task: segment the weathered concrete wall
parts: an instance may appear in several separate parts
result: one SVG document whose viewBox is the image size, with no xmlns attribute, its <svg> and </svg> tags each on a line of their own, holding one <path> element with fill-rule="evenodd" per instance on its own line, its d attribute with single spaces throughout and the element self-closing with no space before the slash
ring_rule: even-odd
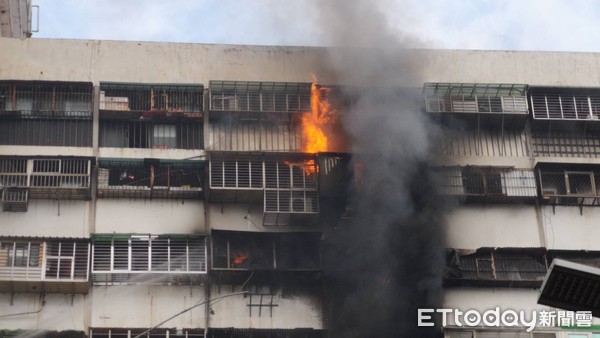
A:
<svg viewBox="0 0 600 338">
<path fill-rule="evenodd" d="M 0 316 L 22 314 L 3 318 L 0 322 L 3 329 L 14 330 L 18 329 L 25 330 L 71 330 L 86 331 L 84 316 L 89 309 L 86 306 L 86 296 L 82 295 L 60 294 L 47 294 L 43 296 L 39 294 L 16 293 L 13 297 L 10 293 L 0 293 Z M 38 312 L 37 313 L 21 314 L 26 312 Z"/>
<path fill-rule="evenodd" d="M 175 234 L 179 233 L 186 234 L 205 233 L 204 210 L 203 201 L 174 199 L 145 200 L 141 199 L 103 199 L 97 199 L 97 208 L 96 233 L 129 233 L 152 234 Z"/>
<path fill-rule="evenodd" d="M 0 212 L 0 224 L 2 236 L 26 236 L 69 237 L 89 237 L 89 202 L 73 200 L 29 200 L 28 212 Z"/>
<path fill-rule="evenodd" d="M 159 83 L 201 83 L 208 84 L 208 80 L 231 80 L 311 82 L 311 73 L 317 74 L 321 83 L 334 83 L 339 80 L 328 71 L 326 61 L 329 54 L 337 61 L 360 65 L 361 61 L 367 60 L 374 51 L 339 48 L 256 46 L 114 41 L 41 39 L 21 40 L 2 38 L 0 42 L 0 50 L 7 51 L 0 54 L 0 79 L 87 81 L 97 84 L 101 81 L 113 81 Z M 600 54 L 592 53 L 451 50 L 411 50 L 404 53 L 404 57 L 412 60 L 410 66 L 421 70 L 421 80 L 435 82 L 464 82 L 519 83 L 538 85 L 584 86 L 600 86 L 600 74 L 596 71 L 600 64 Z M 402 83 L 402 74 L 398 74 L 398 83 Z M 412 83 L 419 87 L 423 83 Z"/>
</svg>

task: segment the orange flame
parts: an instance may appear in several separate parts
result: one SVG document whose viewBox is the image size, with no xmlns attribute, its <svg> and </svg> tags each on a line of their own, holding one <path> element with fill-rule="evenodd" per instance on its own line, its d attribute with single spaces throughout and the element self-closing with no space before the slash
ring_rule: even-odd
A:
<svg viewBox="0 0 600 338">
<path fill-rule="evenodd" d="M 326 125 L 335 121 L 337 117 L 337 111 L 333 110 L 328 100 L 328 95 L 331 91 L 331 88 L 316 85 L 317 79 L 313 74 L 313 81 L 311 87 L 311 112 L 302 115 L 301 124 L 303 140 L 305 140 L 301 151 L 308 153 L 315 153 L 328 151 L 329 147 L 329 143 L 326 133 Z"/>
<path fill-rule="evenodd" d="M 231 267 L 233 268 L 238 266 L 245 262 L 247 260 L 248 256 L 249 255 L 243 254 L 237 254 L 233 259 L 231 263 Z"/>
</svg>

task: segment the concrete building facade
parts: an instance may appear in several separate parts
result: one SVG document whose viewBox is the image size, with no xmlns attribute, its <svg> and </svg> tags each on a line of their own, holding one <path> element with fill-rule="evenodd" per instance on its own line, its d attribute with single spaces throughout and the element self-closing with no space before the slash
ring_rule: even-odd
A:
<svg viewBox="0 0 600 338">
<path fill-rule="evenodd" d="M 327 331 L 319 244 L 325 225 L 321 214 L 326 199 L 336 194 L 328 174 L 345 164 L 343 155 L 306 153 L 298 116 L 311 110 L 311 74 L 317 74 L 321 85 L 376 85 L 372 83 L 341 83 L 319 62 L 327 53 L 352 57 L 345 48 L 284 47 L 41 39 L 0 39 L 0 60 L 0 187 L 3 211 L 0 219 L 0 330 L 55 331 L 65 336 L 133 337 L 152 328 L 150 336 L 205 337 L 263 336 L 276 337 L 322 337 Z M 451 206 L 445 221 L 447 261 L 443 307 L 462 310 L 510 309 L 528 312 L 554 310 L 536 304 L 538 289 L 552 259 L 559 257 L 599 266 L 600 248 L 598 223 L 600 196 L 600 54 L 585 53 L 434 50 L 407 51 L 419 63 L 423 80 L 408 84 L 399 73 L 397 85 L 422 89 L 422 111 L 444 132 L 433 148 L 432 167 L 438 178 L 439 190 Z M 440 332 L 446 337 L 517 337 L 596 338 L 600 332 L 572 325 L 538 326 L 530 334 L 522 324 L 515 327 L 465 327 L 452 318 Z"/>
</svg>

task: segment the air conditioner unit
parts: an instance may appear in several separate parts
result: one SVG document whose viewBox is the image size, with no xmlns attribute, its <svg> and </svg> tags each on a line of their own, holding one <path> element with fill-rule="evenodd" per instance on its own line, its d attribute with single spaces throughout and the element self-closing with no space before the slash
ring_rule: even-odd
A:
<svg viewBox="0 0 600 338">
<path fill-rule="evenodd" d="M 542 191 L 542 197 L 545 202 L 554 203 L 558 202 L 557 201 L 557 198 L 558 192 L 556 188 L 544 188 Z"/>
</svg>

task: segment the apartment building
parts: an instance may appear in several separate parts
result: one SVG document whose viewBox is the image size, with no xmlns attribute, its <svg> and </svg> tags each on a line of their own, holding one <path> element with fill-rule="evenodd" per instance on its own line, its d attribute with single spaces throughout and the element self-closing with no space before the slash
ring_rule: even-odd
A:
<svg viewBox="0 0 600 338">
<path fill-rule="evenodd" d="M 326 337 L 328 324 L 321 252 L 322 233 L 336 222 L 352 217 L 352 208 L 345 203 L 346 186 L 351 183 L 346 150 L 316 151 L 306 149 L 310 141 L 302 132 L 303 116 L 310 114 L 315 100 L 312 74 L 316 74 L 323 89 L 338 86 L 370 87 L 377 83 L 338 83 L 319 61 L 329 53 L 348 53 L 342 49 L 43 39 L 0 39 L 0 80 L 0 294 L 0 329 L 7 334 L 36 334 L 61 337 L 273 337 Z M 600 141 L 600 55 L 588 53 L 416 50 L 408 52 L 419 62 L 423 79 L 409 85 L 420 90 L 417 104 L 442 134 L 435 146 L 431 165 L 440 192 L 450 203 L 445 223 L 447 262 L 444 278 L 444 308 L 485 311 L 496 307 L 528 312 L 553 309 L 537 304 L 538 289 L 551 261 L 558 257 L 598 267 L 599 252 L 597 218 Z M 600 330 L 564 325 L 540 326 L 528 333 L 525 327 L 464 327 L 452 319 L 438 332 L 445 337 L 544 337 L 567 338 L 598 337 Z M 594 297 L 594 290 L 583 290 L 579 297 Z"/>
</svg>

